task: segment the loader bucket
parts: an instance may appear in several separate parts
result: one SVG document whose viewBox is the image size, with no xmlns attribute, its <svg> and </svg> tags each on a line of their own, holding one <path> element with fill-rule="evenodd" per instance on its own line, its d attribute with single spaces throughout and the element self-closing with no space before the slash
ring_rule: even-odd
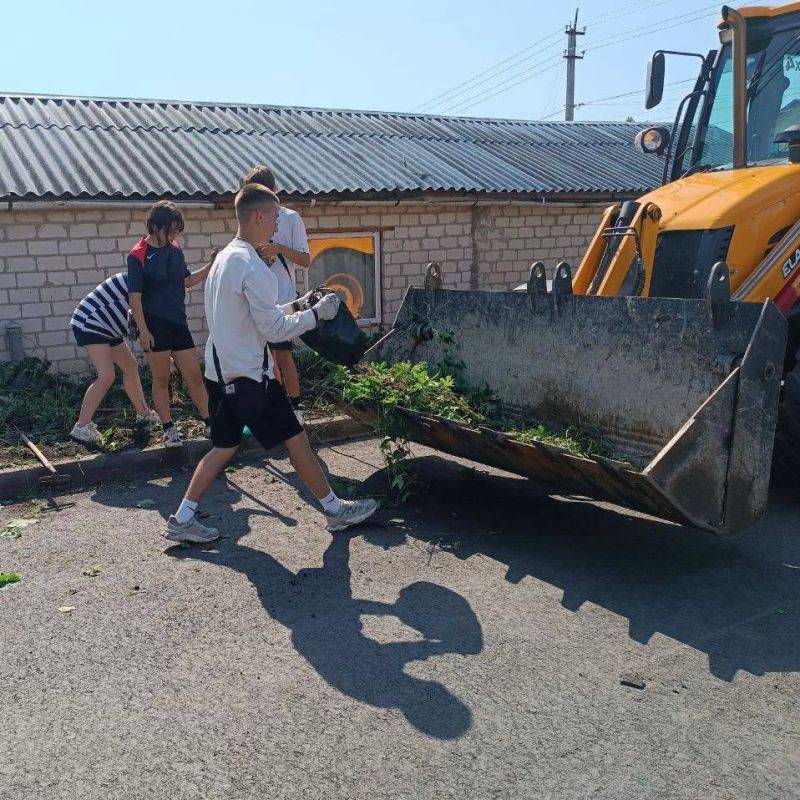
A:
<svg viewBox="0 0 800 800">
<path fill-rule="evenodd" d="M 559 267 L 551 293 L 543 285 L 543 273 L 529 282 L 527 292 L 492 292 L 409 288 L 391 331 L 365 354 L 365 360 L 389 362 L 463 363 L 460 379 L 468 388 L 490 388 L 508 414 L 560 431 L 573 425 L 609 444 L 613 457 L 589 459 L 547 444 L 518 442 L 500 431 L 471 427 L 433 415 L 401 410 L 409 439 L 442 451 L 548 483 L 557 489 L 613 502 L 718 533 L 736 533 L 754 522 L 765 511 L 787 328 L 784 316 L 771 304 L 736 303 L 727 299 L 727 269 L 723 263 L 711 275 L 709 300 L 620 297 L 572 296 L 567 268 Z M 369 417 L 375 409 L 350 409 L 356 416 Z"/>
</svg>

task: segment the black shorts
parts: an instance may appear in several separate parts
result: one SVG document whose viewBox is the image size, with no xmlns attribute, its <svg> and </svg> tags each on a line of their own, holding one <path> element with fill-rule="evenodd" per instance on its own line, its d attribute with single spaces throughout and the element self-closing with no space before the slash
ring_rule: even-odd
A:
<svg viewBox="0 0 800 800">
<path fill-rule="evenodd" d="M 221 448 L 237 447 L 242 441 L 244 425 L 248 427 L 256 440 L 267 450 L 271 449 L 302 432 L 302 428 L 295 415 L 287 395 L 281 384 L 273 379 L 264 384 L 248 378 L 240 378 L 233 381 L 234 394 L 223 393 L 223 385 L 206 377 L 206 386 L 208 391 L 211 438 L 213 446 Z"/>
<path fill-rule="evenodd" d="M 72 331 L 76 341 L 79 346 L 99 344 L 106 344 L 112 347 L 118 346 L 123 343 L 123 339 L 118 337 L 112 338 L 107 337 L 94 333 L 83 331 L 72 325 Z"/>
<path fill-rule="evenodd" d="M 273 351 L 279 351 L 279 350 L 292 352 L 294 348 L 294 344 L 290 341 L 285 341 L 287 342 L 271 343 L 268 344 L 268 348 Z"/>
<path fill-rule="evenodd" d="M 195 346 L 192 335 L 187 325 L 173 322 L 162 318 L 145 314 L 145 322 L 154 340 L 153 352 L 178 351 L 191 349 Z"/>
</svg>

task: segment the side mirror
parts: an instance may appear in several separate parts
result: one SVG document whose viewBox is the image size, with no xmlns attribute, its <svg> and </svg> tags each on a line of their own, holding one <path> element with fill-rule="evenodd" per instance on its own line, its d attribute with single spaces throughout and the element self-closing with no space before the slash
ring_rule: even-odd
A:
<svg viewBox="0 0 800 800">
<path fill-rule="evenodd" d="M 665 71 L 665 59 L 664 52 L 659 50 L 654 53 L 648 65 L 647 75 L 646 90 L 645 109 L 651 109 L 660 103 L 663 95 Z"/>
<path fill-rule="evenodd" d="M 666 128 L 662 126 L 658 126 L 642 130 L 637 133 L 635 139 L 635 145 L 643 154 L 654 154 L 660 156 L 666 151 L 670 141 L 670 131 Z"/>
</svg>

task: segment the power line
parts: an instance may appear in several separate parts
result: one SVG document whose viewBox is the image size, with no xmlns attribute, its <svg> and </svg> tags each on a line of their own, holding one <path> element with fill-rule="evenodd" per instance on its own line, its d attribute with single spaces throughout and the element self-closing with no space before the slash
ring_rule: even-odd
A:
<svg viewBox="0 0 800 800">
<path fill-rule="evenodd" d="M 460 83 L 448 90 L 415 107 L 412 111 L 416 111 L 432 104 L 441 98 L 447 97 L 448 102 L 453 98 L 447 96 L 452 94 L 456 90 L 471 83 L 493 71 L 497 68 L 515 59 L 519 56 L 529 51 L 548 40 L 561 35 L 561 29 L 551 33 L 480 73 Z M 497 74 L 501 74 L 518 65 L 519 64 L 513 64 L 502 70 Z M 550 49 L 554 46 L 551 45 L 544 49 Z M 523 63 L 521 62 L 528 59 L 522 59 L 517 63 Z M 464 91 L 470 91 L 474 86 Z M 487 81 L 482 81 L 478 86 Z"/>
<path fill-rule="evenodd" d="M 594 17 L 584 21 L 584 25 L 595 24 L 599 26 L 623 17 L 649 10 L 655 7 L 664 5 L 675 0 L 655 0 L 655 2 L 651 2 L 632 9 L 629 5 L 621 6 L 610 11 L 599 14 Z"/>
<path fill-rule="evenodd" d="M 481 102 L 542 74 L 560 65 L 563 61 L 563 56 L 559 53 L 522 71 L 511 76 L 498 84 L 456 103 L 440 112 L 444 114 L 456 109 L 460 111 L 469 108 Z M 499 88 L 519 77 L 548 64 L 548 62 L 552 62 L 545 68 L 536 73 L 514 83 L 504 89 Z M 487 93 L 489 97 L 481 97 Z"/>
<path fill-rule="evenodd" d="M 583 106 L 598 105 L 614 105 L 604 102 L 606 101 L 629 97 L 644 94 L 646 90 L 640 89 L 613 95 L 576 103 L 574 107 L 579 108 Z M 665 85 L 666 87 L 682 85 L 688 83 L 694 82 L 695 78 L 691 78 L 672 82 Z M 552 113 L 537 119 L 540 121 L 546 120 L 563 112 L 566 107 L 563 106 Z M 679 92 L 675 98 L 682 96 Z M 629 104 L 620 104 L 624 106 Z"/>
<path fill-rule="evenodd" d="M 705 13 L 712 9 L 718 9 L 718 4 L 695 9 L 679 16 L 620 32 L 599 41 L 586 48 L 584 52 L 588 52 L 610 46 L 621 42 L 644 37 L 660 31 L 667 30 L 716 15 L 716 13 Z M 669 22 L 673 20 L 672 24 L 667 25 L 663 24 Z M 629 36 L 637 32 L 637 36 Z"/>
<path fill-rule="evenodd" d="M 556 71 L 547 97 L 547 101 L 542 110 L 543 113 L 552 107 L 556 99 L 556 95 L 557 91 L 560 91 L 561 84 L 561 80 L 564 76 L 564 70 L 562 69 Z"/>
<path fill-rule="evenodd" d="M 460 113 L 540 75 L 556 66 L 557 62 L 533 74 L 527 74 L 546 65 L 555 58 L 551 56 L 547 59 L 521 71 L 500 82 L 445 109 L 440 113 L 444 114 L 456 110 Z M 681 20 L 670 25 L 663 25 L 667 20 L 652 23 L 615 34 L 584 50 L 584 53 L 621 43 L 630 41 L 648 36 L 666 29 L 677 27 L 715 15 L 704 14 L 687 19 L 683 18 L 717 6 L 715 5 L 692 10 L 683 15 Z M 517 78 L 521 79 L 512 83 Z"/>
<path fill-rule="evenodd" d="M 547 35 L 483 71 L 418 105 L 411 110 L 417 111 L 431 105 L 435 105 L 437 100 L 448 102 L 458 96 L 462 95 L 521 64 L 530 59 L 539 56 L 541 52 L 532 54 L 520 59 L 513 64 L 508 63 L 529 52 L 539 45 L 563 33 L 560 29 Z M 657 6 L 663 5 L 673 0 L 657 0 L 640 6 L 632 11 L 629 6 L 622 6 L 592 18 L 585 24 L 599 20 L 598 26 L 635 13 L 639 13 Z M 507 63 L 509 65 L 492 76 L 488 75 Z M 547 46 L 544 50 L 549 50 L 559 46 L 559 42 Z M 489 76 L 484 80 L 474 84 L 480 77 Z M 461 92 L 455 92 L 463 87 L 468 87 Z"/>
<path fill-rule="evenodd" d="M 618 94 L 578 103 L 577 106 L 593 105 L 608 100 L 614 100 L 646 93 L 646 89 L 642 89 Z M 675 86 L 696 81 L 695 77 L 665 84 L 665 87 Z"/>
</svg>

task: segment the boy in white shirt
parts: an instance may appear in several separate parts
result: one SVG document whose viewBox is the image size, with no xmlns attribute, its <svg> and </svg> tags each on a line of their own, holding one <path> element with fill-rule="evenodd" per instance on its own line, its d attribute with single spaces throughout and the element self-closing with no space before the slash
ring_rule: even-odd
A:
<svg viewBox="0 0 800 800">
<path fill-rule="evenodd" d="M 296 280 L 296 268 L 308 269 L 311 260 L 306 230 L 301 216 L 293 210 L 281 207 L 278 213 L 276 229 L 269 243 L 258 248 L 259 255 L 270 267 L 278 282 L 279 289 L 278 302 L 282 304 L 291 302 L 297 297 Z M 299 376 L 292 354 L 293 346 L 291 341 L 271 342 L 269 346 L 277 367 L 276 376 L 283 384 L 299 422 L 304 423 L 300 409 L 301 391 Z M 251 168 L 242 179 L 241 184 L 255 183 L 265 186 L 274 192 L 276 188 L 274 173 L 267 166 L 259 165 Z"/>
<path fill-rule="evenodd" d="M 378 507 L 373 499 L 351 501 L 339 499 L 330 487 L 282 386 L 274 378 L 273 363 L 265 346 L 270 341 L 285 341 L 313 329 L 320 319 L 333 319 L 339 307 L 339 299 L 333 294 L 326 295 L 310 309 L 307 295 L 287 305 L 278 305 L 278 282 L 259 257 L 255 248 L 268 241 L 274 232 L 279 204 L 277 196 L 263 185 L 247 184 L 236 195 L 235 208 L 239 226 L 236 238 L 218 254 L 205 285 L 205 309 L 209 330 L 205 358 L 205 376 L 208 391 L 212 448 L 197 465 L 185 496 L 175 514 L 169 517 L 166 535 L 171 541 L 208 542 L 218 538 L 218 529 L 203 526 L 194 516 L 199 502 L 220 471 L 237 451 L 246 425 L 266 450 L 285 442 L 294 469 L 321 504 L 330 531 L 339 531 L 368 519 Z"/>
</svg>

